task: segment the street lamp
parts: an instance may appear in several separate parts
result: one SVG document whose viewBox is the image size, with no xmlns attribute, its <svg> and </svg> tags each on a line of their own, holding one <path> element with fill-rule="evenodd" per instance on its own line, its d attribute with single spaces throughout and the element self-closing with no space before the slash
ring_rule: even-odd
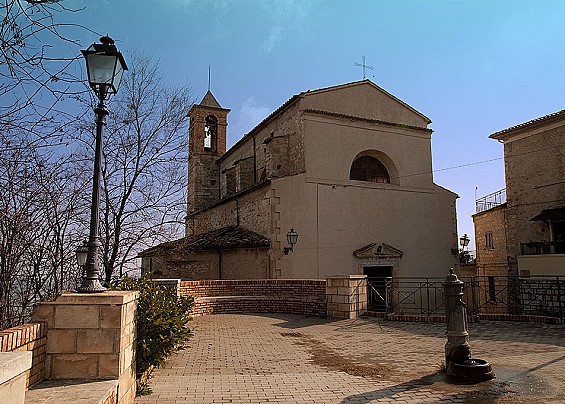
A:
<svg viewBox="0 0 565 404">
<path fill-rule="evenodd" d="M 82 245 L 78 246 L 76 250 L 76 257 L 78 266 L 83 267 L 85 266 L 87 260 L 88 248 L 88 242 L 89 241 L 85 240 Z"/>
<path fill-rule="evenodd" d="M 295 228 L 291 228 L 291 229 L 286 235 L 287 241 L 290 246 L 291 247 L 284 247 L 284 251 L 283 249 L 285 255 L 288 255 L 288 253 L 293 251 L 293 247 L 297 242 L 298 237 L 299 237 L 298 233 L 293 229 Z"/>
<path fill-rule="evenodd" d="M 99 218 L 101 163 L 102 151 L 103 129 L 105 122 L 105 116 L 109 113 L 104 103 L 107 94 L 117 94 L 123 73 L 128 68 L 122 55 L 117 49 L 112 39 L 106 35 L 100 39 L 100 44 L 93 43 L 87 50 L 80 50 L 86 60 L 88 79 L 90 85 L 99 99 L 99 103 L 94 110 L 96 117 L 96 135 L 94 168 L 90 228 L 88 244 L 88 250 L 85 264 L 86 274 L 76 291 L 90 293 L 102 292 L 106 290 L 99 281 L 100 268 L 99 264 L 98 251 L 101 244 L 99 238 Z"/>
<path fill-rule="evenodd" d="M 460 244 L 463 250 L 469 245 L 470 239 L 467 234 L 465 234 L 461 237 L 460 238 Z"/>
</svg>

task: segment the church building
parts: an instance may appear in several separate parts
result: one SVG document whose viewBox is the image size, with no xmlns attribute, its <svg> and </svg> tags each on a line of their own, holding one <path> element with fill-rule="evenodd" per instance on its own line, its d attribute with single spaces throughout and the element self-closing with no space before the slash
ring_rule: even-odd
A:
<svg viewBox="0 0 565 404">
<path fill-rule="evenodd" d="M 141 253 L 143 273 L 151 272 L 156 278 L 179 278 L 187 280 L 289 278 L 320 279 L 339 274 L 365 274 L 369 276 L 416 277 L 444 276 L 457 262 L 456 194 L 433 183 L 430 119 L 368 80 L 295 94 L 226 151 L 226 134 L 229 110 L 221 106 L 210 91 L 187 112 L 190 117 L 186 233 L 182 239 L 158 245 Z M 297 244 L 288 245 L 287 233 L 298 234 Z"/>
</svg>

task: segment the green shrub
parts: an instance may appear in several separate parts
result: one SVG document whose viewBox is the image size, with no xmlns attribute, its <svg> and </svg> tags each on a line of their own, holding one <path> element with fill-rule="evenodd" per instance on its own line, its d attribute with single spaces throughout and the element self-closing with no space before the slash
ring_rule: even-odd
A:
<svg viewBox="0 0 565 404">
<path fill-rule="evenodd" d="M 114 283 L 113 290 L 135 290 L 140 292 L 137 308 L 137 316 L 136 374 L 141 375 L 153 366 L 163 366 L 170 355 L 184 348 L 184 344 L 192 335 L 192 330 L 186 325 L 190 319 L 190 313 L 194 298 L 178 297 L 175 289 L 160 286 L 148 276 L 137 279 L 127 277 L 121 278 Z"/>
</svg>

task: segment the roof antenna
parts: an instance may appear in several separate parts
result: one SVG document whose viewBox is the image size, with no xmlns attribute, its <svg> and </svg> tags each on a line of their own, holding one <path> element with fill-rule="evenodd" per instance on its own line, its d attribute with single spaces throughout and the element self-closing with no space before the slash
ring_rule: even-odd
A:
<svg viewBox="0 0 565 404">
<path fill-rule="evenodd" d="M 363 60 L 362 64 L 355 62 L 355 66 L 357 66 L 362 67 L 363 75 L 363 80 L 367 79 L 366 78 L 365 71 L 366 68 L 372 70 L 373 70 L 373 66 L 370 66 L 366 65 L 365 60 L 365 56 L 362 56 L 362 60 Z"/>
<path fill-rule="evenodd" d="M 208 75 L 208 91 L 210 91 L 211 83 L 211 67 L 209 64 Z"/>
</svg>

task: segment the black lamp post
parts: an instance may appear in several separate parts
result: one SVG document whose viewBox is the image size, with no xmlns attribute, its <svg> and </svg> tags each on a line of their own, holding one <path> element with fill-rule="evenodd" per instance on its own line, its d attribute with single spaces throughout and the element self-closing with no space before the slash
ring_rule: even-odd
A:
<svg viewBox="0 0 565 404">
<path fill-rule="evenodd" d="M 288 253 L 293 251 L 293 247 L 297 242 L 299 236 L 297 232 L 292 227 L 291 229 L 286 235 L 287 241 L 290 246 L 291 247 L 284 247 L 284 251 L 283 249 L 285 255 L 288 255 Z"/>
<path fill-rule="evenodd" d="M 77 291 L 87 293 L 101 292 L 105 291 L 99 280 L 100 269 L 98 251 L 101 244 L 99 238 L 99 218 L 101 163 L 102 152 L 103 130 L 105 123 L 105 116 L 109 113 L 104 103 L 106 96 L 117 92 L 123 73 L 128 68 L 122 55 L 117 49 L 112 39 L 106 35 L 100 39 L 100 44 L 93 43 L 87 50 L 81 51 L 86 60 L 88 79 L 90 85 L 99 99 L 99 103 L 94 110 L 96 117 L 96 132 L 95 155 L 90 226 L 88 245 L 88 251 L 85 265 L 86 273 Z"/>
</svg>

